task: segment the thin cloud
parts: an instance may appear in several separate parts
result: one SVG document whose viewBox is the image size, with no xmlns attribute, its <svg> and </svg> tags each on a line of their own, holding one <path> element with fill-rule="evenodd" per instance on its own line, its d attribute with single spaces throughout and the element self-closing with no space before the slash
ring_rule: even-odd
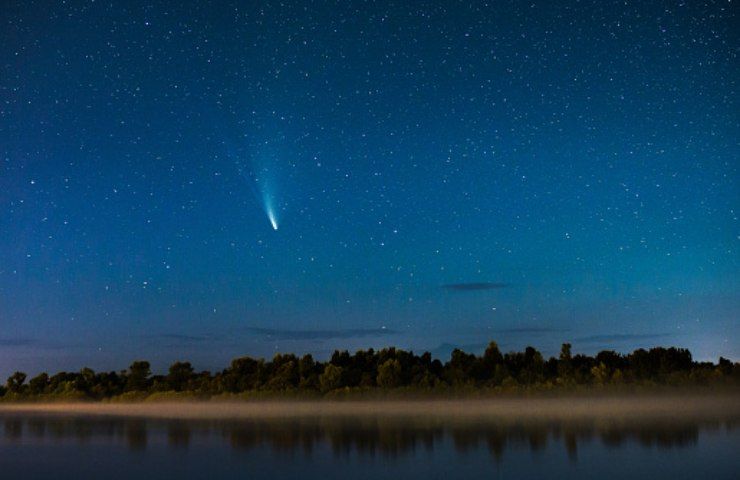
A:
<svg viewBox="0 0 740 480">
<path fill-rule="evenodd" d="M 38 343 L 34 340 L 29 338 L 21 337 L 16 338 L 10 337 L 0 338 L 0 347 L 16 347 L 29 346 Z"/>
<path fill-rule="evenodd" d="M 655 333 L 653 334 L 610 334 L 594 335 L 577 338 L 573 341 L 578 342 L 587 343 L 596 342 L 605 343 L 614 342 L 612 343 L 622 342 L 659 339 L 671 336 L 669 333 Z"/>
<path fill-rule="evenodd" d="M 513 327 L 511 328 L 499 329 L 493 328 L 491 331 L 494 333 L 530 333 L 555 333 L 568 331 L 568 329 L 563 328 L 541 327 Z"/>
<path fill-rule="evenodd" d="M 465 283 L 455 283 L 442 285 L 442 288 L 446 290 L 459 292 L 468 291 L 476 291 L 493 290 L 507 288 L 511 285 L 510 284 L 493 282 L 469 282 Z"/>
<path fill-rule="evenodd" d="M 156 335 L 157 338 L 161 338 L 179 341 L 188 342 L 196 342 L 205 341 L 211 339 L 210 337 L 194 335 L 179 334 L 173 333 L 165 333 L 163 334 Z"/>
<path fill-rule="evenodd" d="M 247 330 L 254 334 L 281 340 L 314 340 L 355 338 L 392 335 L 399 332 L 385 328 L 367 329 L 346 329 L 324 330 L 303 330 L 281 329 L 273 329 L 252 327 Z"/>
</svg>

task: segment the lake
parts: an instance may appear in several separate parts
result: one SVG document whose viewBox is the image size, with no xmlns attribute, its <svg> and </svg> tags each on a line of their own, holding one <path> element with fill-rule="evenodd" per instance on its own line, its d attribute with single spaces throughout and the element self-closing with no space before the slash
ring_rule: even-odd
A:
<svg viewBox="0 0 740 480">
<path fill-rule="evenodd" d="M 11 411 L 0 413 L 0 470 L 2 478 L 101 478 L 108 479 L 131 478 L 163 479 L 174 478 L 326 479 L 367 478 L 567 478 L 571 479 L 612 478 L 730 479 L 739 477 L 740 423 L 735 416 L 706 419 L 673 417 L 628 419 L 610 418 L 541 419 L 512 418 L 484 419 L 448 418 L 438 415 L 422 415 L 411 418 L 378 415 L 348 416 L 297 416 L 289 418 L 179 419 Z"/>
</svg>

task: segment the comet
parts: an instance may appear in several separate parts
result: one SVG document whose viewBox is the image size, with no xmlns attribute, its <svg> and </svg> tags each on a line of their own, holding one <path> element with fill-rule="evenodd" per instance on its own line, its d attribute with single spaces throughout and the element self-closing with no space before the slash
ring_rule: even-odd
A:
<svg viewBox="0 0 740 480">
<path fill-rule="evenodd" d="M 269 204 L 266 208 L 266 212 L 269 220 L 272 226 L 273 230 L 277 231 L 278 229 L 278 225 L 276 216 L 274 212 L 274 211 L 270 205 Z"/>
<path fill-rule="evenodd" d="M 278 155 L 270 150 L 264 151 L 259 149 L 250 155 L 240 154 L 239 149 L 227 143 L 227 155 L 233 159 L 237 173 L 246 179 L 256 200 L 266 215 L 273 230 L 277 231 L 279 227 L 279 215 L 284 205 L 279 199 L 278 192 L 275 187 L 279 176 L 280 160 Z"/>
<path fill-rule="evenodd" d="M 262 191 L 261 193 L 263 209 L 268 218 L 273 230 L 278 231 L 278 217 L 273 196 L 270 192 L 272 191 L 267 181 L 261 182 Z"/>
</svg>

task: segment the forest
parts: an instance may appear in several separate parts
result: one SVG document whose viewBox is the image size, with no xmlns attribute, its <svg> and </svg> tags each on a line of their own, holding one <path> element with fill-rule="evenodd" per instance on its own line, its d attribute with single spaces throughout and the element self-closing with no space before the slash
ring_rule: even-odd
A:
<svg viewBox="0 0 740 480">
<path fill-rule="evenodd" d="M 740 386 L 740 364 L 720 357 L 718 363 L 694 361 L 689 350 L 675 347 L 639 349 L 627 354 L 604 350 L 594 356 L 571 353 L 571 344 L 563 343 L 559 356 L 546 359 L 533 346 L 519 352 L 502 353 L 495 342 L 491 342 L 481 356 L 455 349 L 447 363 L 435 358 L 427 352 L 420 355 L 394 348 L 360 350 L 353 354 L 336 350 L 327 362 L 316 361 L 311 355 L 277 354 L 270 361 L 246 356 L 234 359 L 229 366 L 220 372 L 196 371 L 190 362 L 179 361 L 172 364 L 165 375 L 152 374 L 150 362 L 142 360 L 135 361 L 124 371 L 97 372 L 87 367 L 77 372 L 41 373 L 29 379 L 24 372 L 14 372 L 0 388 L 0 401 L 87 400 L 140 400 L 162 398 L 257 398 L 261 396 L 317 398 L 392 392 L 425 395 L 466 395 L 550 391 L 578 391 L 604 389 L 627 389 L 689 387 L 703 388 Z"/>
</svg>

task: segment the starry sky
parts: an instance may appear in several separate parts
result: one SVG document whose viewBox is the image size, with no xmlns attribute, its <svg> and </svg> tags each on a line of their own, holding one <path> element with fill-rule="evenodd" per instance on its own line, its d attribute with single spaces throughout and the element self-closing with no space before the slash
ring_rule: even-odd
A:
<svg viewBox="0 0 740 480">
<path fill-rule="evenodd" d="M 739 156 L 740 120 L 736 91 L 739 76 L 737 3 L 725 1 L 439 1 L 157 2 L 5 0 L 0 15 L 0 372 L 124 368 L 135 358 L 147 358 L 160 370 L 174 360 L 192 360 L 196 368 L 220 369 L 236 355 L 271 356 L 276 352 L 308 352 L 325 359 L 333 349 L 395 346 L 445 355 L 454 345 L 477 351 L 492 338 L 506 351 L 532 345 L 552 355 L 564 340 L 583 352 L 668 345 L 689 347 L 697 359 L 740 358 Z"/>
</svg>

